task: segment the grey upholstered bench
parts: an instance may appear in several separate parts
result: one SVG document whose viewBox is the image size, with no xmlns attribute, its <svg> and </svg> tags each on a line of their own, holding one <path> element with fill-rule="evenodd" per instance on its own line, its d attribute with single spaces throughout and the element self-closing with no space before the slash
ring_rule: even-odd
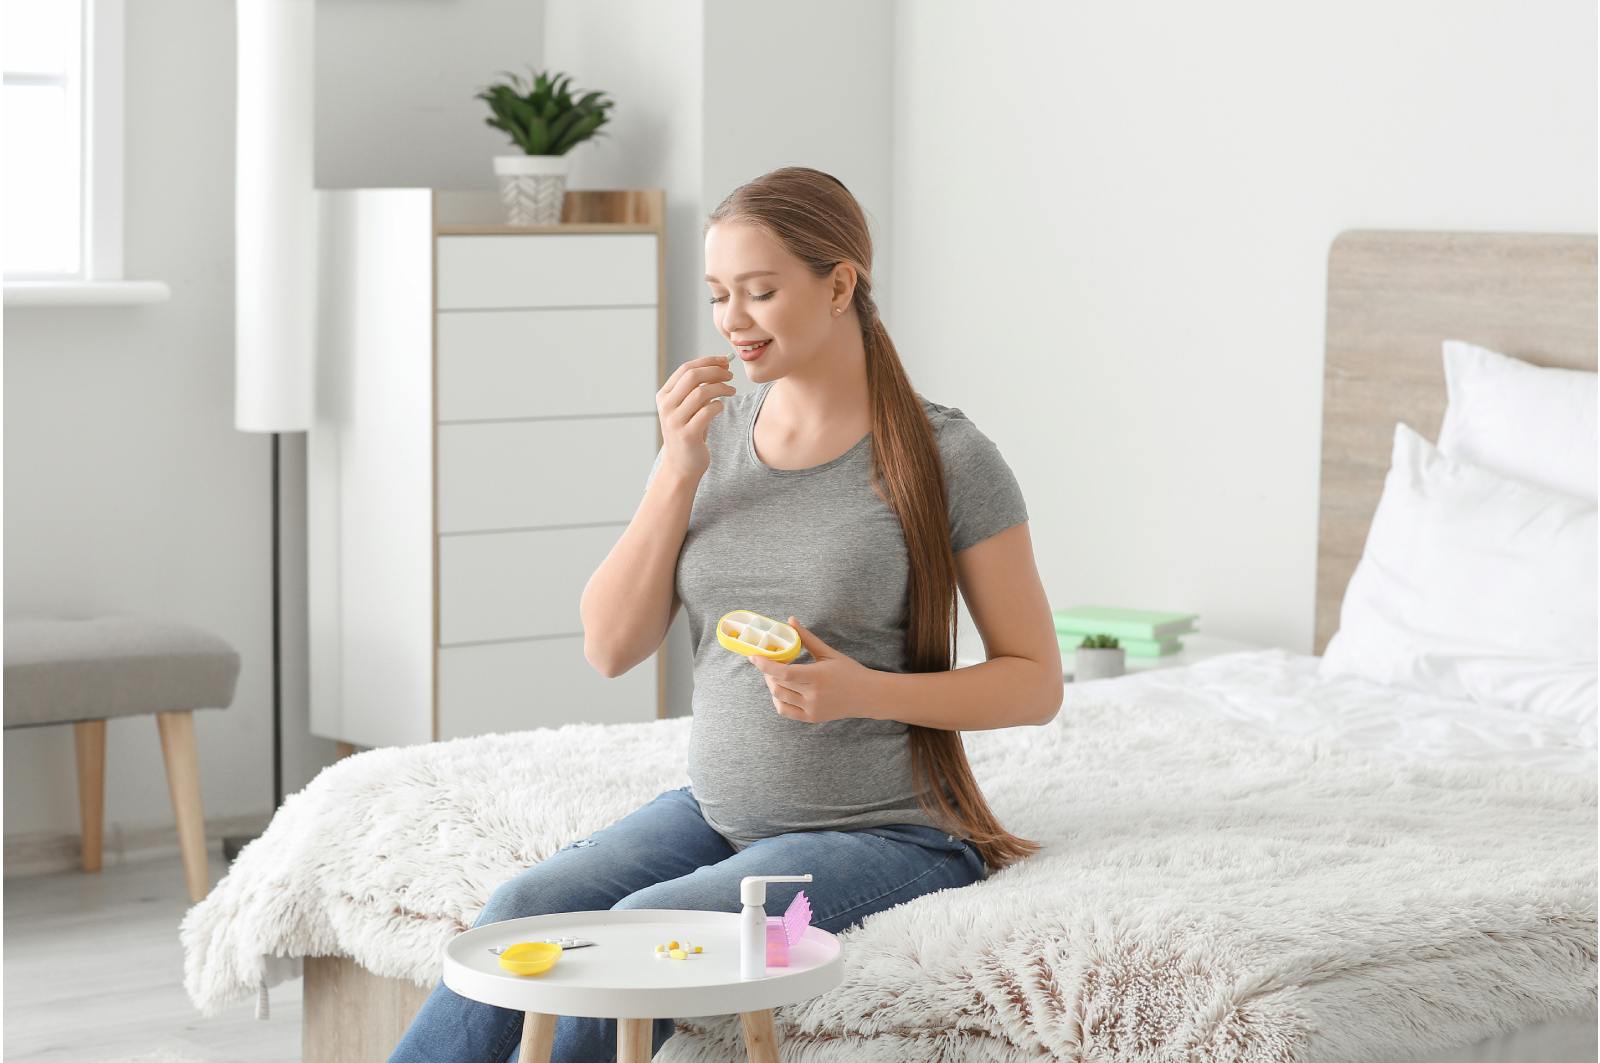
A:
<svg viewBox="0 0 1600 1063">
<path fill-rule="evenodd" d="M 194 627 L 136 615 L 120 614 L 87 619 L 7 618 L 4 624 L 4 728 L 74 725 L 79 789 L 83 870 L 100 871 L 103 820 L 106 722 L 108 718 L 155 713 L 159 731 L 190 899 L 200 901 L 210 889 L 192 709 L 228 707 L 232 700 L 240 667 L 239 653 L 223 639 Z"/>
</svg>

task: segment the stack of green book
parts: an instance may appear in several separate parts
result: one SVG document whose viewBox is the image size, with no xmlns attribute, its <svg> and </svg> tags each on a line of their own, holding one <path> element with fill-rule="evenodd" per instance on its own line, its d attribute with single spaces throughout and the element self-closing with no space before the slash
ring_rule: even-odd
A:
<svg viewBox="0 0 1600 1063">
<path fill-rule="evenodd" d="M 1095 634 L 1114 635 L 1129 657 L 1157 657 L 1179 652 L 1182 648 L 1181 634 L 1195 631 L 1196 614 L 1142 610 L 1109 606 L 1084 605 L 1052 611 L 1060 649 L 1064 653 L 1075 650 L 1085 637 Z"/>
</svg>

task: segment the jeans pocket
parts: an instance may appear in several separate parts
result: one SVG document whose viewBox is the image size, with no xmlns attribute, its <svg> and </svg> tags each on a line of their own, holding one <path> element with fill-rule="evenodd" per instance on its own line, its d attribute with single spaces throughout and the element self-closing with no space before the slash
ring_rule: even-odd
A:
<svg viewBox="0 0 1600 1063">
<path fill-rule="evenodd" d="M 992 872 L 974 844 L 959 836 L 938 828 L 924 825 L 907 824 L 873 829 L 876 831 L 889 832 L 881 835 L 898 841 L 909 842 L 937 852 L 959 854 L 977 880 L 986 879 Z"/>
<path fill-rule="evenodd" d="M 916 824 L 896 824 L 882 827 L 867 828 L 866 832 L 893 841 L 915 844 L 938 852 L 960 852 L 969 847 L 967 841 L 938 828 Z"/>
</svg>

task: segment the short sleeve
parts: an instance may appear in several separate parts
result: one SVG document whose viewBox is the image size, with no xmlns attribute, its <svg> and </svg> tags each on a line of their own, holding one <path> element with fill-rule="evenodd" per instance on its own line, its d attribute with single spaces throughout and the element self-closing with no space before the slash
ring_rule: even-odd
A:
<svg viewBox="0 0 1600 1063">
<path fill-rule="evenodd" d="M 937 427 L 947 491 L 953 552 L 959 552 L 997 533 L 1027 520 L 1028 515 L 1022 492 L 1014 474 L 994 443 L 968 418 L 958 410 L 948 410 L 943 424 Z"/>
</svg>

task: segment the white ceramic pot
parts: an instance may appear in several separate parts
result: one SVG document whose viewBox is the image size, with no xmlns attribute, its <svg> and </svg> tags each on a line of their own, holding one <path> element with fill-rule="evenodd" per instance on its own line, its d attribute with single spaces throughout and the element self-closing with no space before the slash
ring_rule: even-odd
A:
<svg viewBox="0 0 1600 1063">
<path fill-rule="evenodd" d="M 1078 648 L 1075 652 L 1074 682 L 1080 682 L 1120 676 L 1125 673 L 1125 650 L 1120 647 L 1115 648 Z"/>
<path fill-rule="evenodd" d="M 495 156 L 494 161 L 501 199 L 506 211 L 508 223 L 514 225 L 555 225 L 560 223 L 567 178 L 570 168 L 570 155 L 524 155 Z"/>
</svg>

